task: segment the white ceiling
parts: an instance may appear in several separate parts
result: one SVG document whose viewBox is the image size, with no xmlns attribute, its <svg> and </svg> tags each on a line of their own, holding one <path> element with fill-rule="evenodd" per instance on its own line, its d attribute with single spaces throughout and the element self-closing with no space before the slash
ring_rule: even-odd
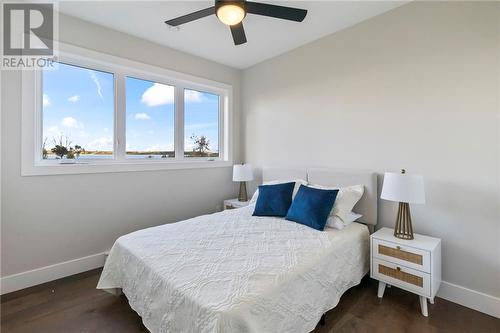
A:
<svg viewBox="0 0 500 333">
<path fill-rule="evenodd" d="M 168 27 L 163 21 L 214 5 L 212 1 L 60 1 L 59 8 L 61 12 L 104 26 L 179 50 L 237 68 L 245 68 L 355 24 L 399 6 L 409 1 L 261 1 L 275 4 L 308 9 L 308 14 L 304 21 L 299 23 L 249 14 L 243 21 L 248 43 L 238 46 L 234 45 L 229 28 L 218 21 L 215 15 L 182 25 L 177 31 Z"/>
</svg>

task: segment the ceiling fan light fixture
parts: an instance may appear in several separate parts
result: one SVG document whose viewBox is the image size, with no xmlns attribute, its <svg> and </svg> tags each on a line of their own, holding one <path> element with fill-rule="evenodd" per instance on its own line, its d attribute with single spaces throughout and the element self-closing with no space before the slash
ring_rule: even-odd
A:
<svg viewBox="0 0 500 333">
<path fill-rule="evenodd" d="M 302 22 L 307 14 L 307 10 L 303 9 L 276 5 L 268 3 L 264 3 L 242 0 L 214 0 L 214 6 L 203 9 L 165 21 L 167 25 L 176 27 L 180 25 L 207 17 L 215 14 L 222 23 L 229 26 L 233 40 L 235 45 L 245 44 L 247 41 L 245 32 L 242 21 L 249 14 L 259 15 L 274 18 L 298 22 Z"/>
<path fill-rule="evenodd" d="M 223 4 L 218 7 L 216 11 L 216 14 L 219 20 L 223 23 L 230 26 L 238 24 L 245 18 L 246 12 L 242 5 L 234 3 L 226 3 L 228 4 Z"/>
</svg>

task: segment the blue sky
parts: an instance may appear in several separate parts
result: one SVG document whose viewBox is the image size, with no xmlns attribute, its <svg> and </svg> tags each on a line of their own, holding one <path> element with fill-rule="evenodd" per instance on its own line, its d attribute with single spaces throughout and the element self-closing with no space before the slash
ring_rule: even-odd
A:
<svg viewBox="0 0 500 333">
<path fill-rule="evenodd" d="M 112 74 L 59 63 L 57 70 L 45 70 L 43 76 L 43 135 L 47 140 L 47 148 L 53 146 L 52 140 L 62 134 L 70 137 L 73 145 L 78 144 L 88 150 L 112 150 L 113 144 L 114 112 L 114 82 Z M 126 77 L 126 139 L 127 151 L 174 150 L 174 118 L 173 87 L 134 78 Z M 191 90 L 185 90 L 185 150 L 192 150 L 191 135 L 206 135 L 210 141 L 210 151 L 218 151 L 218 96 Z"/>
</svg>

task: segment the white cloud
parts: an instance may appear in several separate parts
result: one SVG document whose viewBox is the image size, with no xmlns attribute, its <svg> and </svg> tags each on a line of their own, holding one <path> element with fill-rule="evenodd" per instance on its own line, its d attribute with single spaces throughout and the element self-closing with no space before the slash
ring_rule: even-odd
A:
<svg viewBox="0 0 500 333">
<path fill-rule="evenodd" d="M 87 150 L 111 150 L 113 145 L 113 140 L 111 137 L 107 136 L 103 136 L 92 141 L 88 142 L 84 148 Z"/>
<path fill-rule="evenodd" d="M 153 86 L 149 87 L 142 95 L 141 102 L 145 104 L 150 107 L 165 105 L 174 103 L 174 87 L 158 83 L 154 83 Z M 204 100 L 203 93 L 193 90 L 185 90 L 185 102 L 201 102 Z"/>
<path fill-rule="evenodd" d="M 161 105 L 172 104 L 174 103 L 174 87 L 157 83 L 155 83 L 142 94 L 141 102 L 145 104 L 150 107 L 159 106 Z"/>
<path fill-rule="evenodd" d="M 190 102 L 201 102 L 203 99 L 203 93 L 193 90 L 185 90 L 185 101 Z"/>
<path fill-rule="evenodd" d="M 98 95 L 99 95 L 101 99 L 103 98 L 102 91 L 102 87 L 100 82 L 97 76 L 94 71 L 89 70 L 90 75 L 93 81 L 96 86 L 96 90 Z"/>
<path fill-rule="evenodd" d="M 43 107 L 48 107 L 50 104 L 50 99 L 48 95 L 47 94 L 43 94 Z"/>
<path fill-rule="evenodd" d="M 62 135 L 62 130 L 57 126 L 51 126 L 44 131 L 44 137 L 50 138 L 57 137 L 61 135 Z"/>
<path fill-rule="evenodd" d="M 139 120 L 149 120 L 152 118 L 146 113 L 137 113 L 134 115 L 134 119 Z"/>
<path fill-rule="evenodd" d="M 80 96 L 79 95 L 75 95 L 68 98 L 69 103 L 70 102 L 78 102 L 80 100 Z"/>
<path fill-rule="evenodd" d="M 61 124 L 61 125 L 66 127 L 69 128 L 73 128 L 78 129 L 83 128 L 83 124 L 72 117 L 66 117 L 62 119 Z"/>
</svg>

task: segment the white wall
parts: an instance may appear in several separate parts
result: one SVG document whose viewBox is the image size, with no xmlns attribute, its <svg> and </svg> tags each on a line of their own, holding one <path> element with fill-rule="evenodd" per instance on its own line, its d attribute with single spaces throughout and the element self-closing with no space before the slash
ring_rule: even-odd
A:
<svg viewBox="0 0 500 333">
<path fill-rule="evenodd" d="M 500 8 L 498 3 L 450 2 L 416 2 L 404 6 L 245 70 L 243 74 L 243 123 L 245 160 L 256 166 L 324 166 L 371 169 L 379 173 L 407 168 L 408 172 L 425 175 L 427 204 L 412 206 L 415 231 L 443 238 L 443 280 L 496 297 L 500 296 L 500 203 L 499 82 L 498 24 Z M 396 204 L 380 201 L 379 226 L 394 226 Z"/>
<path fill-rule="evenodd" d="M 231 180 L 231 167 L 221 168 L 97 174 L 20 177 L 21 119 L 21 76 L 19 72 L 5 71 L 2 75 L 1 170 L 2 212 L 1 239 L 1 273 L 2 277 L 102 252 L 110 248 L 117 237 L 134 230 L 184 219 L 206 213 L 214 212 L 224 199 L 235 197 L 237 190 L 236 186 Z M 67 16 L 60 16 L 60 38 L 63 42 L 213 80 L 232 85 L 234 90 L 234 132 L 239 133 L 240 93 L 240 71 L 209 61 L 164 47 Z M 235 162 L 240 159 L 240 141 L 236 134 L 234 144 Z"/>
</svg>

